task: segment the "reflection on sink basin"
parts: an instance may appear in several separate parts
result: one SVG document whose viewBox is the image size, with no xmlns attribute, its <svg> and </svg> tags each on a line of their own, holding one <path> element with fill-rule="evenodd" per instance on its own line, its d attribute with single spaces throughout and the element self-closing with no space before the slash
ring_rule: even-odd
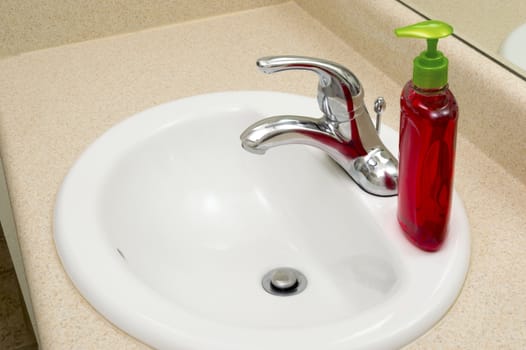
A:
<svg viewBox="0 0 526 350">
<path fill-rule="evenodd" d="M 469 236 L 466 216 L 458 195 L 454 197 L 449 239 L 441 251 L 431 254 L 419 251 L 406 241 L 396 222 L 396 197 L 384 198 L 371 196 L 360 190 L 338 166 L 319 150 L 303 146 L 289 146 L 269 151 L 264 157 L 248 154 L 240 147 L 239 134 L 248 125 L 266 116 L 278 114 L 319 115 L 317 100 L 294 95 L 266 92 L 229 92 L 192 97 L 156 107 L 130 118 L 111 129 L 85 151 L 66 177 L 58 195 L 55 211 L 55 238 L 58 251 L 67 272 L 83 296 L 102 314 L 120 328 L 144 342 L 160 349 L 246 350 L 251 349 L 313 349 L 396 348 L 418 337 L 442 317 L 458 295 L 467 270 L 469 258 Z M 262 277 L 280 265 L 300 270 L 309 282 L 306 289 L 298 294 L 286 297 L 269 294 L 262 287 Z M 391 150 L 396 150 L 397 134 L 385 126 L 382 137 Z"/>
</svg>

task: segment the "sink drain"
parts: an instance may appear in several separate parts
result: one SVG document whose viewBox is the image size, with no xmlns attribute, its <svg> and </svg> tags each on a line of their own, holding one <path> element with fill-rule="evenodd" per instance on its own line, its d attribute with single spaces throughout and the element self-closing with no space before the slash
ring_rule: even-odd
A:
<svg viewBox="0 0 526 350">
<path fill-rule="evenodd" d="M 301 272 L 295 269 L 287 267 L 280 267 L 270 271 L 263 277 L 262 284 L 263 288 L 270 294 L 280 296 L 288 296 L 295 295 L 302 292 L 307 287 L 307 279 Z"/>
</svg>

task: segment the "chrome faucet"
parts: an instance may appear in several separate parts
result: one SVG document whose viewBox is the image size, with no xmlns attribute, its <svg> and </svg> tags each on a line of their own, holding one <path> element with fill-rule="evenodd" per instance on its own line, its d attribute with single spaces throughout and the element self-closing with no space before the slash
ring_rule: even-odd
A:
<svg viewBox="0 0 526 350">
<path fill-rule="evenodd" d="M 324 116 L 319 118 L 285 115 L 275 116 L 263 119 L 248 127 L 240 136 L 243 148 L 253 153 L 262 154 L 269 148 L 287 144 L 303 144 L 316 147 L 324 151 L 345 170 L 362 189 L 371 194 L 381 196 L 392 196 L 397 194 L 398 174 L 398 161 L 384 145 L 377 134 L 380 125 L 378 115 L 376 129 L 364 104 L 364 94 L 362 86 L 354 74 L 341 65 L 328 61 L 314 58 L 294 56 L 275 56 L 262 58 L 257 61 L 258 68 L 265 73 L 272 73 L 287 70 L 309 70 L 318 74 L 319 78 L 317 101 Z M 383 108 L 382 101 L 377 99 L 374 110 L 379 114 Z"/>
</svg>

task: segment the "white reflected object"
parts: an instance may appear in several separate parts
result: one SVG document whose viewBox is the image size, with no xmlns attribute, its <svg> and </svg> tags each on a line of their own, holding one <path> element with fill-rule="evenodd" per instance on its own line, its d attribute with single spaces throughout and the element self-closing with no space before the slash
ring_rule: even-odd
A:
<svg viewBox="0 0 526 350">
<path fill-rule="evenodd" d="M 500 48 L 499 53 L 511 62 L 521 68 L 526 70 L 526 23 L 517 28 L 509 34 L 502 44 Z"/>
</svg>

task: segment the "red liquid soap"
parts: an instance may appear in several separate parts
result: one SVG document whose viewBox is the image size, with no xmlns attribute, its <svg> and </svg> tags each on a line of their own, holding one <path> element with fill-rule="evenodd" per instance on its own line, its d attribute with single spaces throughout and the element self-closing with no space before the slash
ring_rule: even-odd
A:
<svg viewBox="0 0 526 350">
<path fill-rule="evenodd" d="M 398 206 L 398 220 L 407 238 L 416 246 L 427 251 L 436 251 L 441 247 L 446 237 L 450 211 L 453 182 L 458 107 L 454 97 L 447 85 L 441 89 L 417 89 L 410 80 L 402 91 L 401 100 L 401 110 L 399 152 L 399 183 Z"/>
</svg>

